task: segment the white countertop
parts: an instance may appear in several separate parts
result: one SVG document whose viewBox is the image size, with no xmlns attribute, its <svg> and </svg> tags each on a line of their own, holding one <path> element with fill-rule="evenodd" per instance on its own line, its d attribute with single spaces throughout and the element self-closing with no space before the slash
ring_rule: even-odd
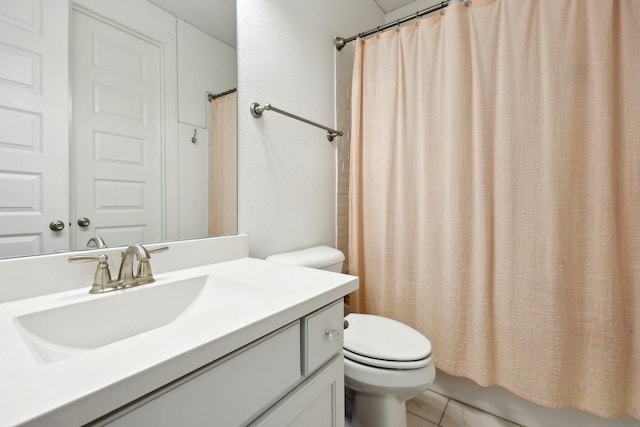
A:
<svg viewBox="0 0 640 427">
<path fill-rule="evenodd" d="M 51 363 L 39 362 L 16 329 L 14 318 L 22 314 L 123 292 L 136 291 L 137 287 L 100 295 L 88 295 L 88 289 L 78 289 L 0 304 L 0 425 L 29 425 L 66 426 L 84 424 L 174 380 L 326 305 L 357 289 L 358 278 L 351 276 L 248 258 L 236 260 L 155 275 L 158 282 L 176 277 L 211 275 L 259 288 L 259 292 L 242 298 L 225 307 L 185 318 L 145 333 Z M 138 313 L 129 313 L 134 322 Z"/>
</svg>

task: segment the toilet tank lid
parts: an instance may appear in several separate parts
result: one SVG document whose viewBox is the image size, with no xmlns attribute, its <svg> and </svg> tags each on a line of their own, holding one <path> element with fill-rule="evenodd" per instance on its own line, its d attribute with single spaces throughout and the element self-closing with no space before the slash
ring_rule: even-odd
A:
<svg viewBox="0 0 640 427">
<path fill-rule="evenodd" d="M 272 255 L 266 258 L 265 260 L 313 268 L 320 268 L 344 261 L 344 255 L 340 250 L 326 246 L 318 246 L 305 249 Z"/>
</svg>

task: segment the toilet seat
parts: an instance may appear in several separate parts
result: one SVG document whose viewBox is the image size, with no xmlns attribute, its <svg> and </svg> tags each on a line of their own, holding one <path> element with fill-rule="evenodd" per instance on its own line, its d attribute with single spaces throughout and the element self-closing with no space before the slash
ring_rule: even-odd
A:
<svg viewBox="0 0 640 427">
<path fill-rule="evenodd" d="M 432 350 L 431 344 L 427 338 L 412 328 L 400 322 L 381 316 L 351 313 L 346 318 L 350 326 L 344 331 L 344 356 L 352 361 L 374 367 L 390 369 L 419 369 L 432 362 L 431 354 Z"/>
<path fill-rule="evenodd" d="M 417 369 L 422 368 L 432 363 L 432 356 L 420 360 L 412 361 L 392 361 L 380 359 L 376 359 L 355 353 L 343 348 L 343 354 L 345 358 L 357 363 L 376 368 L 403 370 Z"/>
</svg>

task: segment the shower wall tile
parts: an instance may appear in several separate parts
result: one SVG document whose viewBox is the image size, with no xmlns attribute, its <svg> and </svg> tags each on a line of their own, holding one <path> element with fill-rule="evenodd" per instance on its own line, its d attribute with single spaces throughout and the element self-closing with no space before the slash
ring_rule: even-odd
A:
<svg viewBox="0 0 640 427">
<path fill-rule="evenodd" d="M 347 184 L 347 189 L 346 187 L 347 193 L 343 193 L 348 195 L 348 191 L 349 173 L 347 172 L 339 172 L 338 175 L 338 183 L 343 183 Z M 340 204 L 337 205 L 340 206 Z M 342 193 L 337 193 L 340 194 Z"/>
<path fill-rule="evenodd" d="M 348 182 L 346 182 L 338 181 L 338 193 L 341 194 L 348 194 L 349 190 L 349 186 Z"/>
<path fill-rule="evenodd" d="M 344 252 L 347 252 L 348 250 L 348 238 L 343 238 L 345 237 L 338 239 L 338 243 L 337 245 L 338 249 Z"/>
<path fill-rule="evenodd" d="M 340 160 L 339 163 L 339 172 L 346 174 L 347 178 L 348 178 L 349 174 L 349 163 L 348 161 Z M 348 182 L 348 179 L 345 181 Z"/>
<path fill-rule="evenodd" d="M 348 272 L 349 266 L 348 261 L 348 245 L 349 223 L 348 213 L 349 195 L 349 162 L 351 114 L 350 108 L 351 100 L 351 83 L 354 54 L 354 46 L 351 42 L 342 51 L 336 52 L 335 60 L 336 70 L 336 117 L 337 128 L 343 131 L 344 135 L 336 139 L 337 143 L 337 192 L 336 196 L 337 210 L 337 234 L 336 238 L 338 249 L 344 253 L 346 259 L 343 265 L 343 272 Z"/>
<path fill-rule="evenodd" d="M 350 152 L 350 148 L 347 143 L 346 145 L 343 140 L 343 142 L 338 146 L 338 151 L 339 159 L 340 157 L 343 161 L 347 161 L 344 163 L 348 163 Z"/>
</svg>

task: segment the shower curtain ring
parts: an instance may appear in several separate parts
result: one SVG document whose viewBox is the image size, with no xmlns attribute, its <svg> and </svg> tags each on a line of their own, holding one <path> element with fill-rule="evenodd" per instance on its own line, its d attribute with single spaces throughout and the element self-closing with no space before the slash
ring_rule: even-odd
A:
<svg viewBox="0 0 640 427">
<path fill-rule="evenodd" d="M 418 12 L 420 11 L 416 12 L 416 25 L 418 25 L 420 21 L 420 12 Z"/>
<path fill-rule="evenodd" d="M 397 23 L 396 31 L 399 32 L 400 32 L 401 28 L 400 25 L 400 21 L 398 18 Z"/>
</svg>

